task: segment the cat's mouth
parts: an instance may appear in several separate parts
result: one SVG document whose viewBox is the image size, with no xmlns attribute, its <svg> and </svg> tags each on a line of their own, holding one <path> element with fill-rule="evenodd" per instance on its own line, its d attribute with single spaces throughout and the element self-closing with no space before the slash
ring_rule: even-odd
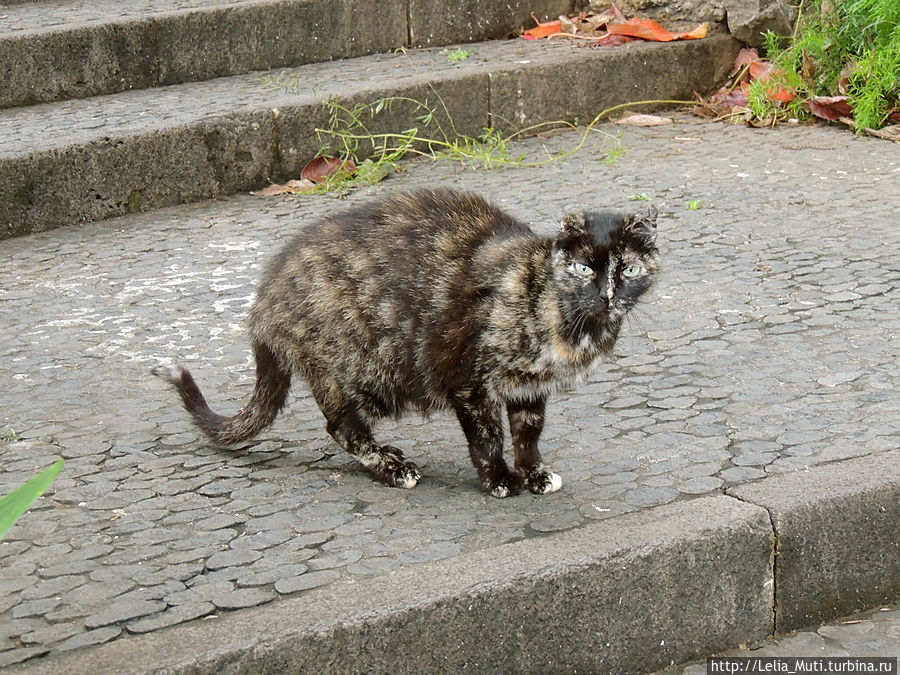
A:
<svg viewBox="0 0 900 675">
<path fill-rule="evenodd" d="M 562 335 L 568 343 L 581 348 L 592 347 L 605 351 L 611 349 L 620 329 L 621 321 L 620 313 L 611 308 L 587 312 L 583 311 L 573 314 L 567 323 Z"/>
</svg>

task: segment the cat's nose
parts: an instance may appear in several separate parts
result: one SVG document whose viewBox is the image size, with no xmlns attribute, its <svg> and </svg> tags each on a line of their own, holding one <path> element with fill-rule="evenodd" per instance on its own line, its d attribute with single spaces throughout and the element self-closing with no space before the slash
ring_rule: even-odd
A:
<svg viewBox="0 0 900 675">
<path fill-rule="evenodd" d="M 594 301 L 594 305 L 595 311 L 600 312 L 606 312 L 609 308 L 609 299 L 604 295 L 598 295 Z"/>
</svg>

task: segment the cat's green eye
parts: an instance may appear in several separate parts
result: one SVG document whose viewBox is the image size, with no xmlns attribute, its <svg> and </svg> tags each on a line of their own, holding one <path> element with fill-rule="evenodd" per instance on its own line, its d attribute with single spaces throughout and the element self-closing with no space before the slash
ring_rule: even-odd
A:
<svg viewBox="0 0 900 675">
<path fill-rule="evenodd" d="M 630 264 L 623 269 L 622 273 L 623 277 L 631 279 L 637 277 L 641 275 L 643 271 L 643 267 L 638 264 Z"/>
<path fill-rule="evenodd" d="M 570 268 L 578 275 L 584 277 L 594 276 L 594 270 L 589 266 L 579 262 L 574 261 L 570 264 Z"/>
</svg>

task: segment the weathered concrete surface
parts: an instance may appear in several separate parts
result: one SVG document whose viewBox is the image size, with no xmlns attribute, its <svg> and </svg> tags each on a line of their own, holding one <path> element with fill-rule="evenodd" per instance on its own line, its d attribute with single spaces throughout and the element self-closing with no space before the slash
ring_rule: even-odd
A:
<svg viewBox="0 0 900 675">
<path fill-rule="evenodd" d="M 506 0 L 487 2 L 483 0 L 464 0 L 450 3 L 445 0 L 408 0 L 408 6 L 410 45 L 416 47 L 444 45 L 456 42 L 471 42 L 500 37 L 506 37 L 524 28 L 530 28 L 535 25 L 532 14 L 541 21 L 555 19 L 560 15 L 568 16 L 587 3 L 581 0 Z"/>
<path fill-rule="evenodd" d="M 22 671 L 30 673 L 242 673 L 327 672 L 407 673 L 442 672 L 645 672 L 771 634 L 772 627 L 772 536 L 766 511 L 721 495 L 665 506 L 549 537 L 530 539 L 412 568 L 364 583 L 315 591 L 264 609 L 252 610 L 91 650 L 36 662 Z"/>
<path fill-rule="evenodd" d="M 466 46 L 473 55 L 457 64 L 433 50 L 377 55 L 276 71 L 274 89 L 259 73 L 88 99 L 0 111 L 0 237 L 7 237 L 258 188 L 271 181 L 295 178 L 302 166 L 317 154 L 322 142 L 314 130 L 329 119 L 323 104 L 332 98 L 350 104 L 398 95 L 414 95 L 440 108 L 440 95 L 460 133 L 480 135 L 493 118 L 529 123 L 578 117 L 590 119 L 606 106 L 647 98 L 689 99 L 693 92 L 710 88 L 730 70 L 738 43 L 723 34 L 701 40 L 664 44 L 631 43 L 621 48 L 590 50 L 569 45 L 499 40 Z M 420 112 L 397 106 L 372 125 L 396 132 L 420 125 Z"/>
<path fill-rule="evenodd" d="M 900 450 L 873 457 L 866 457 L 814 468 L 805 473 L 768 479 L 759 483 L 734 487 L 727 492 L 736 497 L 764 507 L 770 513 L 777 537 L 776 570 L 776 628 L 781 633 L 814 625 L 828 619 L 894 601 L 900 596 Z"/>
<path fill-rule="evenodd" d="M 289 199 L 242 196 L 160 210 L 0 242 L 0 482 L 2 494 L 62 455 L 67 464 L 50 491 L 0 542 L 0 664 L 7 665 L 107 642 L 126 650 L 134 637 L 208 617 L 210 624 L 253 607 L 268 610 L 320 588 L 363 595 L 369 584 L 420 565 L 564 533 L 576 534 L 599 519 L 615 525 L 621 514 L 716 495 L 724 488 L 784 474 L 803 479 L 805 470 L 862 456 L 872 462 L 900 446 L 898 336 L 900 164 L 893 144 L 820 125 L 760 130 L 679 117 L 668 127 L 641 129 L 603 125 L 574 156 L 543 168 L 482 171 L 446 163 L 409 163 L 402 174 L 342 197 L 314 195 Z M 551 233 L 563 210 L 580 206 L 632 208 L 646 196 L 660 208 L 661 279 L 622 334 L 614 356 L 580 387 L 551 398 L 541 447 L 549 464 L 564 478 L 561 492 L 496 501 L 480 489 L 458 424 L 451 415 L 386 421 L 376 436 L 399 447 L 423 469 L 423 482 L 408 492 L 379 486 L 326 436 L 323 419 L 303 382 L 296 382 L 285 414 L 252 445 L 223 453 L 203 442 L 170 390 L 148 372 L 160 360 L 177 359 L 191 366 L 214 410 L 228 414 L 243 404 L 253 385 L 244 320 L 262 267 L 282 242 L 320 216 L 396 190 L 433 184 L 476 190 L 541 231 Z M 528 140 L 510 150 L 537 159 L 577 146 L 581 136 L 568 132 Z M 825 531 L 842 516 L 823 509 Z M 858 551 L 844 548 L 850 566 Z"/>
<path fill-rule="evenodd" d="M 151 3 L 110 0 L 83 0 L 75 5 L 64 0 L 48 0 L 5 7 L 0 25 L 0 108 L 100 95 L 235 75 L 260 70 L 354 57 L 408 47 L 434 46 L 501 38 L 532 24 L 531 11 L 541 18 L 573 13 L 573 0 L 532 0 L 528 2 L 489 0 L 461 4 L 434 0 L 249 0 L 224 3 L 211 0 L 157 0 Z"/>
</svg>

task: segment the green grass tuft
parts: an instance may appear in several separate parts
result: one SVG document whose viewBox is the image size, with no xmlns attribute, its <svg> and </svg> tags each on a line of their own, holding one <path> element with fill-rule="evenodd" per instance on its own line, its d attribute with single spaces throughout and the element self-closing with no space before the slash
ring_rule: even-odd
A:
<svg viewBox="0 0 900 675">
<path fill-rule="evenodd" d="M 752 83 L 749 92 L 750 106 L 755 115 L 764 119 L 778 119 L 788 116 L 805 117 L 803 102 L 815 96 L 833 96 L 845 91 L 854 112 L 857 131 L 861 133 L 867 128 L 877 129 L 887 122 L 892 113 L 900 109 L 900 0 L 802 0 L 796 28 L 792 37 L 780 37 L 768 32 L 764 37 L 764 50 L 782 74 L 772 80 Z M 766 95 L 776 82 L 794 90 L 798 96 L 784 108 L 779 106 Z"/>
</svg>

